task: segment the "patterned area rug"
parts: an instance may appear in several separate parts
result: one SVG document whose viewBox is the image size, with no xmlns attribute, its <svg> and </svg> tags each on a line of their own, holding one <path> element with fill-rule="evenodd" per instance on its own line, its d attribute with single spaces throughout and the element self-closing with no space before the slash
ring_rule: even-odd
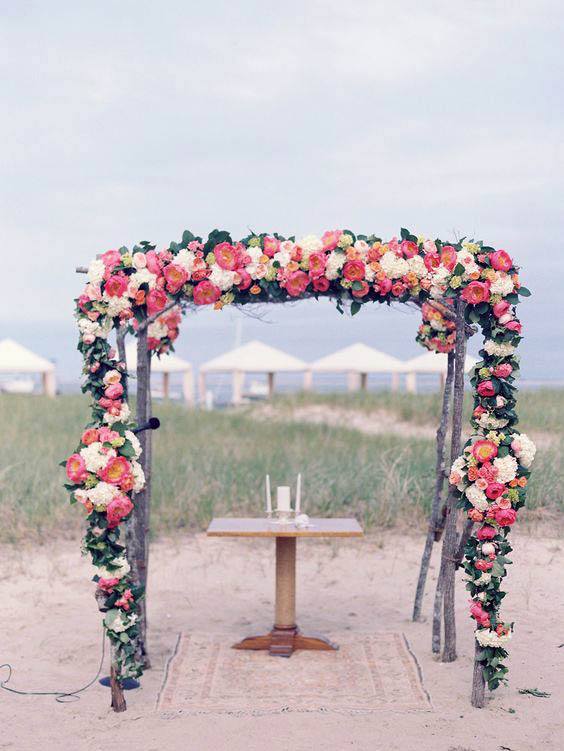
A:
<svg viewBox="0 0 564 751">
<path fill-rule="evenodd" d="M 341 646 L 338 652 L 296 651 L 290 659 L 269 656 L 266 651 L 244 651 L 232 649 L 233 635 L 181 634 L 174 653 L 169 662 L 156 708 L 165 714 L 200 713 L 258 714 L 285 711 L 330 711 L 357 713 L 385 710 L 404 711 L 430 711 L 429 697 L 422 684 L 419 668 L 403 634 L 395 632 L 356 634 L 349 633 L 328 635 Z"/>
</svg>

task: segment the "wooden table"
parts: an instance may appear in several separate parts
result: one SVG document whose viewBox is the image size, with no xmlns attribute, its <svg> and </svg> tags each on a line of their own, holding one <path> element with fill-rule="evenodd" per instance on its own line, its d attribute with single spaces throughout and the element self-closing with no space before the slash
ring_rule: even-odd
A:
<svg viewBox="0 0 564 751">
<path fill-rule="evenodd" d="M 305 636 L 299 630 L 295 619 L 296 544 L 297 538 L 331 538 L 362 537 L 364 532 L 355 518 L 311 518 L 309 527 L 300 530 L 292 524 L 281 525 L 262 518 L 218 518 L 212 520 L 207 531 L 207 536 L 224 537 L 250 537 L 275 538 L 276 548 L 276 572 L 275 617 L 273 629 L 267 634 L 247 637 L 233 646 L 237 649 L 268 650 L 271 655 L 289 657 L 297 649 L 322 650 L 335 650 L 339 647 L 322 636 Z"/>
</svg>

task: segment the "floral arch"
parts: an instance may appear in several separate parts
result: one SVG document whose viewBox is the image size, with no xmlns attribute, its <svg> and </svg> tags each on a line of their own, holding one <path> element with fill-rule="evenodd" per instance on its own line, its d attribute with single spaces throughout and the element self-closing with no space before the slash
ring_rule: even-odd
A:
<svg viewBox="0 0 564 751">
<path fill-rule="evenodd" d="M 430 350 L 449 353 L 449 363 L 456 363 L 454 378 L 463 389 L 465 337 L 478 326 L 485 339 L 473 376 L 474 406 L 471 419 L 473 434 L 461 452 L 453 418 L 454 461 L 450 475 L 450 518 L 444 538 L 456 536 L 456 505 L 466 512 L 468 530 L 462 563 L 471 597 L 470 615 L 476 620 L 475 705 L 481 707 L 480 685 L 495 689 L 507 672 L 503 664 L 513 625 L 501 620 L 502 584 L 511 547 L 507 537 L 523 504 L 535 447 L 530 438 L 518 432 L 514 380 L 520 369 L 515 351 L 521 339 L 521 325 L 514 311 L 520 297 L 531 294 L 519 282 L 518 269 L 508 253 L 469 239 L 451 243 L 419 237 L 402 228 L 400 237 L 386 242 L 374 235 L 356 235 L 348 230 L 327 231 L 320 238 L 311 234 L 298 240 L 274 234 L 251 234 L 237 242 L 225 231 L 213 230 L 205 241 L 186 230 L 180 242 L 158 251 L 149 242 L 103 253 L 87 268 L 88 282 L 76 302 L 76 317 L 80 334 L 78 348 L 84 359 L 83 391 L 92 396 L 92 417 L 66 467 L 71 503 L 79 502 L 87 511 L 84 544 L 96 568 L 97 598 L 105 612 L 104 623 L 112 648 L 112 670 L 115 686 L 125 677 L 141 676 L 144 664 L 139 613 L 143 609 L 139 570 L 133 570 L 121 533 L 126 520 L 135 525 L 135 507 L 144 502 L 145 472 L 150 472 L 150 448 L 144 435 L 137 439 L 127 400 L 127 372 L 122 351 L 116 351 L 109 341 L 111 331 L 137 333 L 145 358 L 139 358 L 138 375 L 150 368 L 150 354 L 167 352 L 178 335 L 182 312 L 189 307 L 290 301 L 306 297 L 332 297 L 341 313 L 346 304 L 354 316 L 368 302 L 417 304 L 424 316 L 416 340 Z M 146 403 L 138 406 L 137 422 L 141 423 L 149 416 Z M 454 564 L 449 606 L 454 609 Z M 449 599 L 449 586 L 445 585 L 444 597 Z M 456 412 L 460 421 L 461 399 Z"/>
</svg>

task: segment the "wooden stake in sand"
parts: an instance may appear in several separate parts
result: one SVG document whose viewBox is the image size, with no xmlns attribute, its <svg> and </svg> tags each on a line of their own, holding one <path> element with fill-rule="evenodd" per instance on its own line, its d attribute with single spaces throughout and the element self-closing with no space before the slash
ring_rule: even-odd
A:
<svg viewBox="0 0 564 751">
<path fill-rule="evenodd" d="M 432 650 L 437 654 L 440 650 L 440 620 L 442 611 L 444 626 L 444 640 L 442 658 L 443 663 L 456 660 L 456 629 L 454 603 L 456 561 L 455 557 L 458 545 L 456 496 L 452 487 L 447 495 L 445 531 L 441 555 L 441 566 L 436 590 L 433 620 Z M 466 351 L 466 327 L 464 315 L 466 303 L 459 298 L 456 302 L 456 337 L 451 442 L 451 462 L 460 455 L 461 447 L 462 417 L 464 393 L 464 370 Z"/>
<path fill-rule="evenodd" d="M 439 540 L 442 531 L 441 516 L 442 501 L 445 475 L 445 446 L 452 392 L 452 386 L 454 375 L 454 352 L 449 352 L 448 357 L 447 372 L 443 394 L 441 417 L 437 433 L 436 475 L 435 488 L 426 540 L 421 562 L 412 616 L 412 621 L 420 621 L 422 605 L 428 571 L 434 542 Z"/>
</svg>

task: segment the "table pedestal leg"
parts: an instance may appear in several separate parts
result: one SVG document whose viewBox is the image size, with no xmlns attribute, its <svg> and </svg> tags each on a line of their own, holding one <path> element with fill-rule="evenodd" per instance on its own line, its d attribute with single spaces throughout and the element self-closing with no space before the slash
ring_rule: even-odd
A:
<svg viewBox="0 0 564 751">
<path fill-rule="evenodd" d="M 297 649 L 322 650 L 335 650 L 339 647 L 321 636 L 305 636 L 299 632 L 295 619 L 296 542 L 296 537 L 276 537 L 276 586 L 275 609 L 275 623 L 271 632 L 264 635 L 248 637 L 233 646 L 237 649 L 264 650 L 269 650 L 270 655 L 288 657 Z"/>
</svg>

